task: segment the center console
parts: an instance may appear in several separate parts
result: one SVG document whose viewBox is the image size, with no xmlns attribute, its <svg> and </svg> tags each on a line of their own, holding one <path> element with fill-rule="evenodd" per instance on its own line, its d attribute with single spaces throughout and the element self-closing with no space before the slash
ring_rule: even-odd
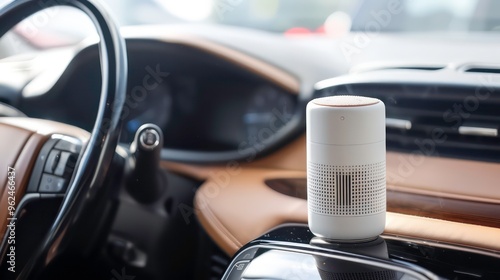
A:
<svg viewBox="0 0 500 280">
<path fill-rule="evenodd" d="M 235 255 L 223 278 L 224 279 L 322 279 L 351 279 L 355 280 L 362 279 L 500 279 L 500 260 L 497 255 L 482 251 L 461 247 L 437 243 L 431 243 L 421 240 L 406 239 L 393 236 L 383 235 L 374 240 L 363 243 L 329 243 L 314 236 L 306 224 L 284 224 L 265 234 L 240 249 Z"/>
</svg>

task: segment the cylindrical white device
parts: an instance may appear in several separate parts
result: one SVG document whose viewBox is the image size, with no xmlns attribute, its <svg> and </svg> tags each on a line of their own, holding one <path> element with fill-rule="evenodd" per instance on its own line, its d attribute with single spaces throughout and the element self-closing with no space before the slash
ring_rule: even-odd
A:
<svg viewBox="0 0 500 280">
<path fill-rule="evenodd" d="M 307 179 L 308 221 L 310 229 L 315 235 L 326 239 L 350 242 L 374 238 L 381 234 L 385 228 L 386 206 L 386 177 L 385 106 L 383 102 L 374 98 L 355 96 L 332 96 L 311 100 L 307 106 Z"/>
</svg>

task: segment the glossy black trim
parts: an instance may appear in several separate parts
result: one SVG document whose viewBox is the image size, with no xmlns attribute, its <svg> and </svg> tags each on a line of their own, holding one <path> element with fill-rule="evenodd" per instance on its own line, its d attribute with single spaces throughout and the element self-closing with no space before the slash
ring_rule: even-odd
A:
<svg viewBox="0 0 500 280">
<path fill-rule="evenodd" d="M 90 0 L 56 0 L 52 1 L 21 0 L 10 3 L 0 11 L 0 36 L 4 34 L 19 22 L 31 15 L 46 8 L 62 5 L 75 7 L 87 14 L 94 24 L 100 37 L 99 47 L 102 78 L 101 96 L 98 113 L 91 137 L 79 159 L 74 176 L 64 199 L 59 213 L 52 227 L 40 247 L 34 250 L 31 260 L 18 276 L 18 279 L 36 278 L 42 269 L 50 264 L 53 259 L 72 245 L 71 236 L 75 235 L 81 228 L 79 221 L 84 220 L 87 213 L 91 212 L 96 205 L 101 205 L 107 187 L 103 184 L 114 155 L 121 129 L 121 122 L 120 117 L 125 99 L 127 78 L 127 60 L 124 40 L 119 33 L 118 27 L 106 10 L 98 1 Z"/>
<path fill-rule="evenodd" d="M 387 254 L 385 241 L 380 237 L 374 241 L 356 244 L 350 243 L 331 243 L 318 241 L 316 237 L 312 234 L 307 226 L 298 224 L 294 225 L 284 225 L 273 230 L 256 240 L 251 242 L 237 252 L 223 278 L 224 279 L 235 279 L 231 272 L 232 267 L 236 264 L 242 261 L 246 261 L 250 264 L 254 258 L 267 251 L 274 250 L 285 252 L 303 254 L 312 256 L 328 267 L 330 262 L 336 265 L 335 270 L 340 270 L 361 272 L 368 268 L 370 270 L 375 268 L 390 271 L 394 271 L 420 279 L 431 279 L 436 280 L 441 279 L 430 271 L 410 263 L 395 261 L 384 255 Z M 364 279 L 364 277 L 358 275 L 358 279 Z M 369 276 L 367 279 L 376 279 Z M 254 256 L 248 258 L 249 254 Z M 306 264 L 299 263 L 298 266 Z M 338 279 L 348 279 L 340 277 Z"/>
<path fill-rule="evenodd" d="M 383 235 L 372 244 L 366 243 L 353 244 L 349 243 L 336 243 L 328 242 L 314 236 L 305 224 L 284 224 L 272 230 L 241 248 L 236 254 L 228 271 L 237 263 L 243 260 L 251 261 L 264 251 L 275 250 L 307 254 L 315 256 L 321 255 L 336 260 L 338 266 L 339 259 L 343 262 L 348 261 L 344 266 L 350 266 L 352 271 L 360 271 L 357 267 L 377 263 L 382 267 L 388 268 L 389 266 L 412 270 L 416 273 L 430 279 L 470 279 L 465 277 L 475 274 L 478 278 L 487 279 L 498 279 L 500 275 L 500 254 L 450 244 L 446 244 L 425 240 L 419 240 L 387 235 Z M 379 241 L 383 240 L 383 247 L 377 246 Z M 382 247 L 386 248 L 384 252 Z"/>
<path fill-rule="evenodd" d="M 29 193 L 33 193 L 37 192 L 39 185 L 40 180 L 42 175 L 44 166 L 50 152 L 59 139 L 53 136 L 44 144 L 44 145 L 37 156 L 37 159 L 34 166 L 32 171 L 30 180 L 28 184 L 26 192 Z"/>
<path fill-rule="evenodd" d="M 169 161 L 173 161 L 189 163 L 207 164 L 214 163 L 224 163 L 230 161 L 251 162 L 270 154 L 278 150 L 288 143 L 296 139 L 305 132 L 305 108 L 309 100 L 299 94 L 295 111 L 291 120 L 271 137 L 252 146 L 241 149 L 237 149 L 232 151 L 212 152 L 195 151 L 174 149 L 162 149 L 161 156 L 162 160 Z"/>
</svg>

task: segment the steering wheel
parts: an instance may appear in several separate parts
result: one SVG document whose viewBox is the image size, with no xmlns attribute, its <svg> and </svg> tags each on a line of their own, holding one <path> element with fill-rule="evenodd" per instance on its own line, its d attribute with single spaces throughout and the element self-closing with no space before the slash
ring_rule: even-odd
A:
<svg viewBox="0 0 500 280">
<path fill-rule="evenodd" d="M 102 78 L 102 83 L 98 113 L 91 134 L 72 126 L 49 121 L 26 118 L 0 118 L 0 224 L 14 214 L 10 210 L 15 210 L 17 215 L 26 198 L 25 194 L 44 146 L 51 139 L 59 137 L 70 137 L 80 139 L 83 147 L 77 159 L 76 164 L 67 184 L 67 190 L 59 197 L 63 197 L 55 218 L 47 233 L 38 246 L 32 249 L 31 257 L 24 267 L 16 267 L 17 279 L 36 278 L 57 257 L 71 248 L 86 248 L 85 242 L 93 240 L 90 236 L 84 243 L 79 235 L 83 227 L 88 227 L 92 222 L 91 216 L 100 211 L 110 187 L 105 183 L 116 149 L 121 128 L 120 118 L 126 95 L 127 69 L 127 61 L 125 43 L 116 25 L 102 5 L 94 0 L 19 0 L 11 3 L 0 11 L 0 36 L 2 36 L 23 19 L 46 8 L 59 5 L 75 7 L 87 14 L 94 24 L 100 37 L 99 47 Z M 0 237 L 4 237 L 1 250 L 3 258 L 2 263 L 8 261 L 7 253 L 11 245 L 6 242 L 8 233 L 1 227 Z M 13 209 L 11 201 L 15 201 Z"/>
</svg>

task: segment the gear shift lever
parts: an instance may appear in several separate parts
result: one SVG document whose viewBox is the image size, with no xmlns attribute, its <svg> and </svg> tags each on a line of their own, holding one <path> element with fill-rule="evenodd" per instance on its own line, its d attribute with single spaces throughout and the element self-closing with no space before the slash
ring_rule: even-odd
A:
<svg viewBox="0 0 500 280">
<path fill-rule="evenodd" d="M 161 129 L 157 126 L 153 124 L 143 124 L 137 131 L 134 140 L 131 145 L 130 149 L 132 156 L 128 164 L 130 172 L 127 181 L 127 188 L 131 195 L 140 202 L 145 203 L 150 203 L 159 197 L 165 186 L 164 178 L 159 169 L 160 155 L 163 144 L 163 135 Z"/>
</svg>

